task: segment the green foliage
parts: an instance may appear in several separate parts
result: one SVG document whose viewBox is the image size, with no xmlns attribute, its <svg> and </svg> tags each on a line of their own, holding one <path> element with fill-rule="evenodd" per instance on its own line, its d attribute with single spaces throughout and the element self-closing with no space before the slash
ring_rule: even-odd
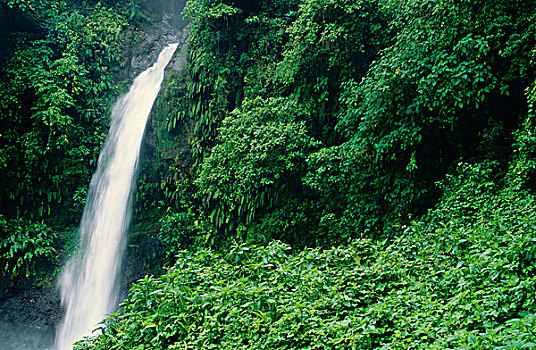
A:
<svg viewBox="0 0 536 350">
<path fill-rule="evenodd" d="M 271 209 L 280 198 L 304 197 L 301 187 L 301 177 L 303 176 L 306 156 L 317 143 L 307 135 L 303 120 L 308 116 L 291 101 L 278 99 L 258 100 L 244 101 L 243 110 L 236 110 L 223 121 L 223 125 L 219 132 L 218 142 L 202 165 L 195 184 L 200 190 L 199 195 L 206 203 L 212 222 L 225 233 L 231 232 L 239 225 L 251 223 L 257 216 Z"/>
<path fill-rule="evenodd" d="M 347 144 L 322 149 L 310 155 L 307 159 L 309 170 L 303 181 L 313 193 L 317 193 L 320 221 L 320 228 L 329 241 L 335 242 L 357 236 L 368 235 L 374 236 L 377 226 L 392 226 L 407 218 L 403 217 L 401 209 L 405 207 L 409 198 L 404 196 L 399 197 L 394 193 L 383 193 L 389 184 L 381 171 L 373 166 L 372 159 L 364 152 L 360 152 Z M 406 180 L 392 177 L 392 179 L 401 189 L 407 191 L 402 195 L 408 195 L 416 184 Z M 389 203 L 390 195 L 396 198 L 397 202 Z M 378 194 L 379 189 L 383 190 Z"/>
<path fill-rule="evenodd" d="M 196 236 L 199 230 L 195 223 L 196 220 L 194 215 L 190 212 L 184 212 L 176 213 L 168 209 L 165 215 L 160 220 L 160 228 L 158 233 L 158 237 L 164 248 L 164 253 L 165 265 L 173 265 L 179 252 L 191 247 L 200 245 L 199 241 L 200 237 L 196 240 Z"/>
<path fill-rule="evenodd" d="M 530 1 L 508 1 L 496 4 L 467 1 L 461 3 L 430 1 L 301 1 L 265 3 L 247 6 L 240 2 L 192 1 L 188 3 L 186 14 L 192 19 L 192 31 L 189 38 L 190 60 L 185 79 L 187 105 L 176 112 L 172 122 L 193 120 L 195 137 L 191 140 L 193 160 L 197 167 L 192 179 L 202 197 L 195 205 L 211 218 L 216 230 L 232 236 L 240 229 L 242 237 L 271 236 L 258 231 L 262 221 L 282 228 L 291 211 L 313 217 L 298 225 L 319 238 L 315 242 L 341 241 L 361 235 L 390 236 L 412 216 L 424 214 L 436 201 L 441 192 L 435 185 L 458 160 L 501 159 L 503 167 L 513 141 L 512 132 L 519 128 L 532 102 L 526 103 L 525 89 L 534 79 L 535 11 Z M 230 150 L 226 140 L 237 136 L 222 121 L 245 113 L 257 98 L 295 100 L 297 109 L 305 111 L 306 135 L 323 143 L 301 151 L 307 162 L 301 174 L 295 174 L 291 184 L 305 195 L 288 196 L 283 186 L 272 186 L 264 205 L 258 205 L 259 198 L 227 183 L 235 180 L 233 168 L 241 163 L 222 157 L 222 149 Z M 260 161 L 277 150 L 267 148 L 256 154 Z M 295 181 L 298 175 L 303 176 L 303 185 Z M 288 204 L 296 198 L 302 204 Z M 262 114 L 263 106 L 254 106 Z"/>
<path fill-rule="evenodd" d="M 413 214 L 422 215 L 433 203 L 439 195 L 434 183 L 443 177 L 447 170 L 460 159 L 481 160 L 487 158 L 505 161 L 508 156 L 508 144 L 512 142 L 511 133 L 518 128 L 527 110 L 524 88 L 534 77 L 529 53 L 535 45 L 534 7 L 526 1 L 505 1 L 499 5 L 469 1 L 462 2 L 434 1 L 387 2 L 396 17 L 390 26 L 397 32 L 391 45 L 381 52 L 362 80 L 350 79 L 342 85 L 341 102 L 344 106 L 339 114 L 337 129 L 347 137 L 348 141 L 330 150 L 322 150 L 309 158 L 311 170 L 306 179 L 311 188 L 318 190 L 324 210 L 322 215 L 343 223 L 341 235 L 355 235 L 356 231 L 377 235 L 394 234 L 393 227 L 402 224 Z M 332 184 L 338 184 L 336 195 Z"/>
<path fill-rule="evenodd" d="M 106 115 L 110 90 L 113 88 L 111 72 L 119 65 L 121 37 L 122 32 L 127 23 L 119 13 L 98 3 L 80 7 L 62 2 L 43 2 L 32 2 L 30 13 L 10 13 L 33 25 L 33 31 L 17 33 L 15 49 L 6 60 L 1 70 L 0 97 L 1 123 L 0 176 L 6 180 L 0 194 L 4 214 L 11 216 L 22 215 L 37 218 L 45 218 L 58 213 L 58 207 L 76 207 L 75 194 L 83 192 L 89 180 L 104 133 L 107 122 Z M 18 6 L 22 6 L 27 2 L 20 2 Z M 62 214 L 67 216 L 67 209 Z"/>
<path fill-rule="evenodd" d="M 56 251 L 55 248 L 56 233 L 50 228 L 43 223 L 33 222 L 26 222 L 20 219 L 8 221 L 0 214 L 0 260 L 1 264 L 4 268 L 2 272 L 13 278 L 22 273 L 27 277 L 36 276 L 40 266 L 45 260 L 50 261 L 54 260 Z"/>
<path fill-rule="evenodd" d="M 194 159 L 198 163 L 203 159 L 207 147 L 212 146 L 219 127 L 226 113 L 234 108 L 239 97 L 237 92 L 243 72 L 240 62 L 242 53 L 245 48 L 245 29 L 241 24 L 242 10 L 221 0 L 215 1 L 201 0 L 199 1 L 188 1 L 184 11 L 187 16 L 192 20 L 191 32 L 188 38 L 189 52 L 188 78 L 186 82 L 187 97 L 189 104 L 185 109 L 179 112 L 179 121 L 189 117 L 195 120 L 194 133 L 196 137 L 193 147 Z"/>
<path fill-rule="evenodd" d="M 428 214 L 423 222 L 414 222 L 400 228 L 400 236 L 392 241 L 375 242 L 369 239 L 354 239 L 349 245 L 325 250 L 307 249 L 293 254 L 288 246 L 277 242 L 264 246 L 236 245 L 225 254 L 205 250 L 195 253 L 181 252 L 175 266 L 161 277 L 143 279 L 133 287 L 123 306 L 124 313 L 110 322 L 101 335 L 88 341 L 81 349 L 166 349 L 170 348 L 191 349 L 223 348 L 244 349 L 509 349 L 532 348 L 536 347 L 536 281 L 535 277 L 536 205 L 534 196 L 495 184 L 495 164 L 474 164 L 460 163 L 456 172 L 441 184 L 445 192 L 439 206 Z"/>
<path fill-rule="evenodd" d="M 129 20 L 136 25 L 139 25 L 150 21 L 150 18 L 147 13 L 143 10 L 143 6 L 146 2 L 146 0 L 132 0 L 127 2 L 127 6 L 128 8 L 127 12 Z M 112 1 L 110 5 L 115 5 Z"/>
<path fill-rule="evenodd" d="M 289 36 L 282 53 L 282 59 L 277 63 L 275 79 L 305 105 L 309 106 L 315 114 L 311 122 L 311 131 L 318 138 L 332 142 L 337 140 L 337 134 L 333 131 L 339 106 L 340 84 L 350 79 L 359 79 L 367 70 L 369 65 L 380 49 L 384 48 L 390 41 L 390 35 L 387 28 L 390 14 L 383 1 L 367 0 L 354 1 L 308 0 L 299 3 L 296 19 L 285 29 Z"/>
<path fill-rule="evenodd" d="M 13 9 L 18 9 L 23 12 L 29 11 L 33 11 L 36 9 L 36 5 L 38 6 L 40 5 L 38 1 L 26 0 L 3 0 L 2 2 L 3 6 L 5 4 L 8 8 Z"/>
<path fill-rule="evenodd" d="M 317 193 L 305 191 L 301 179 L 307 173 L 305 159 L 322 145 L 313 140 L 322 141 L 326 146 L 341 139 L 334 129 L 339 108 L 340 85 L 348 79 L 362 77 L 379 50 L 388 44 L 391 36 L 388 26 L 391 12 L 382 1 L 366 0 L 355 2 L 341 1 L 283 1 L 255 3 L 195 0 L 188 2 L 184 13 L 192 20 L 192 28 L 188 39 L 189 59 L 184 81 L 184 90 L 177 88 L 177 95 L 183 98 L 175 105 L 179 108 L 168 120 L 168 127 L 184 126 L 193 121 L 193 139 L 189 141 L 195 166 L 192 180 L 182 177 L 176 187 L 185 188 L 197 187 L 198 199 L 193 205 L 200 209 L 223 239 L 217 238 L 217 242 L 225 242 L 228 237 L 238 235 L 240 239 L 249 240 L 256 236 L 273 237 L 284 236 L 287 242 L 317 241 L 312 237 L 299 232 L 306 227 L 313 228 L 318 224 Z M 283 222 L 293 209 L 300 210 L 302 219 L 289 226 Z M 276 232 L 286 226 L 292 232 Z M 282 111 L 274 113 L 280 107 Z"/>
<path fill-rule="evenodd" d="M 527 190 L 536 191 L 536 140 L 534 126 L 534 119 L 536 115 L 535 105 L 536 101 L 536 79 L 526 90 L 528 105 L 528 114 L 521 128 L 515 134 L 514 162 L 510 167 L 507 179 L 516 190 Z M 536 67 L 536 48 L 532 52 L 532 67 Z"/>
</svg>

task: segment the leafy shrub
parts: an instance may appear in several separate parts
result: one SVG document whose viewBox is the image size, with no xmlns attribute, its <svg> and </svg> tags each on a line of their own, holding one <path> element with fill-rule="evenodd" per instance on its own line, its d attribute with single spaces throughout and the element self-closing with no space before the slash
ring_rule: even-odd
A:
<svg viewBox="0 0 536 350">
<path fill-rule="evenodd" d="M 193 243 L 198 241 L 197 233 L 200 232 L 195 223 L 195 218 L 193 214 L 188 212 L 183 212 L 175 213 L 170 208 L 160 220 L 160 228 L 158 232 L 158 237 L 164 247 L 166 265 L 174 263 L 179 252 L 190 247 Z"/>
<path fill-rule="evenodd" d="M 397 235 L 397 227 L 408 222 L 410 217 L 422 215 L 437 202 L 441 192 L 435 184 L 462 159 L 474 162 L 490 159 L 507 163 L 513 134 L 533 102 L 525 103 L 525 87 L 534 92 L 534 47 L 536 40 L 535 12 L 532 1 L 504 1 L 499 4 L 475 1 L 454 2 L 430 0 L 392 1 L 297 0 L 285 2 L 258 2 L 250 6 L 242 2 L 190 0 L 186 12 L 192 21 L 190 60 L 185 81 L 185 104 L 170 120 L 174 123 L 191 118 L 194 131 L 192 144 L 193 161 L 202 170 L 194 173 L 193 180 L 202 189 L 196 206 L 203 210 L 223 237 L 235 234 L 239 227 L 249 237 L 282 236 L 254 229 L 262 221 L 284 227 L 283 218 L 290 199 L 302 200 L 301 212 L 314 217 L 301 225 L 308 244 L 316 234 L 319 242 L 336 242 L 363 235 L 382 238 Z M 288 198 L 288 186 L 273 186 L 267 191 L 257 188 L 254 195 L 266 193 L 263 206 L 249 192 L 243 196 L 238 184 L 231 185 L 238 161 L 230 160 L 230 140 L 243 130 L 230 120 L 245 118 L 252 108 L 256 114 L 270 113 L 271 103 L 251 105 L 253 100 L 273 101 L 279 99 L 291 100 L 308 115 L 303 121 L 305 135 L 323 143 L 301 150 L 305 160 L 303 183 L 291 183 L 306 195 Z M 268 125 L 260 119 L 250 126 L 260 129 Z M 283 116 L 276 116 L 274 122 L 287 123 Z M 211 189 L 219 179 L 226 185 Z M 270 157 L 266 151 L 257 155 Z"/>
<path fill-rule="evenodd" d="M 277 228 L 290 213 L 289 201 L 298 201 L 303 214 L 312 217 L 290 226 L 310 229 L 302 241 L 297 230 L 284 235 L 288 242 L 313 242 L 319 217 L 316 209 L 317 193 L 304 189 L 301 179 L 307 169 L 304 160 L 311 152 L 323 146 L 318 141 L 329 144 L 341 141 L 334 129 L 340 104 L 340 84 L 348 79 L 360 79 L 380 49 L 388 45 L 391 35 L 388 26 L 391 15 L 383 1 L 363 0 L 354 3 L 341 0 L 331 1 L 294 0 L 250 3 L 218 1 L 192 0 L 187 3 L 185 14 L 193 21 L 189 38 L 189 60 L 184 81 L 183 101 L 175 104 L 178 108 L 168 120 L 172 128 L 190 119 L 193 124 L 193 136 L 190 143 L 193 161 L 197 168 L 192 180 L 200 189 L 196 205 L 213 224 L 213 230 L 219 233 L 218 242 L 235 235 L 240 230 L 239 239 L 250 240 L 256 236 L 278 237 Z M 248 141 L 256 133 L 263 139 L 255 144 Z M 262 233 L 252 225 L 261 225 L 267 229 Z M 234 147 L 241 142 L 242 136 L 250 143 Z M 300 158 L 292 159 L 284 153 L 292 153 Z M 222 186 L 216 187 L 218 181 L 222 181 Z M 291 168 L 282 169 L 285 164 Z"/>
<path fill-rule="evenodd" d="M 453 2 L 425 1 L 388 1 L 385 5 L 393 11 L 394 19 L 390 24 L 396 34 L 390 45 L 380 52 L 363 79 L 352 77 L 341 84 L 341 105 L 337 130 L 347 137 L 347 141 L 331 150 L 322 150 L 310 156 L 311 169 L 306 180 L 312 188 L 318 191 L 324 217 L 335 217 L 337 222 L 346 222 L 340 235 L 355 235 L 362 232 L 385 236 L 397 234 L 393 227 L 407 222 L 410 215 L 421 215 L 436 202 L 439 194 L 434 184 L 454 165 L 462 159 L 476 162 L 486 159 L 507 159 L 512 139 L 510 133 L 517 129 L 527 110 L 524 88 L 534 80 L 534 65 L 530 57 L 535 43 L 534 8 L 529 1 L 504 1 L 499 5 L 475 1 Z M 334 195 L 332 183 L 337 184 L 339 193 Z"/>
<path fill-rule="evenodd" d="M 266 100 L 258 98 L 244 103 L 243 109 L 236 110 L 224 120 L 218 138 L 218 144 L 214 146 L 200 168 L 199 175 L 195 182 L 199 189 L 198 195 L 205 204 L 206 211 L 210 213 L 210 219 L 219 231 L 226 234 L 234 233 L 239 225 L 248 225 L 287 198 L 304 198 L 301 179 L 305 171 L 305 157 L 318 143 L 308 135 L 304 122 L 308 114 L 292 100 L 271 98 Z"/>
<path fill-rule="evenodd" d="M 52 229 L 41 223 L 19 220 L 8 221 L 0 214 L 0 257 L 1 265 L 4 266 L 3 272 L 11 277 L 15 277 L 22 273 L 27 277 L 36 275 L 42 262 L 54 260 L 56 251 L 54 245 L 56 237 L 56 233 Z"/>
</svg>

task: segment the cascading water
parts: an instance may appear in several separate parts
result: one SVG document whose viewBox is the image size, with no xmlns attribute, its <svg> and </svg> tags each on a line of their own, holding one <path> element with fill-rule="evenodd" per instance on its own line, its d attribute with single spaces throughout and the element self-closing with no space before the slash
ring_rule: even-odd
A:
<svg viewBox="0 0 536 350">
<path fill-rule="evenodd" d="M 178 44 L 171 44 L 162 51 L 156 63 L 136 78 L 128 93 L 119 100 L 113 108 L 111 125 L 108 137 L 101 152 L 97 168 L 91 182 L 80 226 L 80 235 L 82 256 L 71 260 L 65 267 L 60 279 L 61 299 L 66 311 L 56 335 L 56 350 L 71 350 L 75 342 L 91 334 L 101 321 L 116 307 L 118 295 L 115 283 L 125 247 L 125 235 L 131 214 L 130 206 L 141 143 L 149 114 L 162 82 L 164 70 L 176 49 Z"/>
</svg>

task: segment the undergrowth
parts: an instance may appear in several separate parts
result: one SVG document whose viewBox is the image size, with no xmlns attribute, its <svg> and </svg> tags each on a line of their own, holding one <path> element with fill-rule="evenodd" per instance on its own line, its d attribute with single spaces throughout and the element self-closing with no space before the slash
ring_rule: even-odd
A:
<svg viewBox="0 0 536 350">
<path fill-rule="evenodd" d="M 392 241 L 353 240 L 350 244 L 329 249 L 307 249 L 294 253 L 288 245 L 275 241 L 266 246 L 237 245 L 225 254 L 208 250 L 180 252 L 175 266 L 162 276 L 144 278 L 135 285 L 123 305 L 123 313 L 107 320 L 102 335 L 79 344 L 79 349 L 367 349 L 536 349 L 536 265 L 536 206 L 534 194 L 497 183 L 493 163 L 469 164 L 460 162 L 457 172 L 441 183 L 444 193 L 441 203 L 420 221 L 400 228 L 400 236 Z"/>
</svg>

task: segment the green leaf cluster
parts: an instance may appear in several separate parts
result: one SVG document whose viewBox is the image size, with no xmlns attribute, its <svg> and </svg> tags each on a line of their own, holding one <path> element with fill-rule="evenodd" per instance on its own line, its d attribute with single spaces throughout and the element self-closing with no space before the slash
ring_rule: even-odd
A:
<svg viewBox="0 0 536 350">
<path fill-rule="evenodd" d="M 26 221 L 20 219 L 14 220 L 7 220 L 0 214 L 0 261 L 3 268 L 2 273 L 13 279 L 22 273 L 27 277 L 38 275 L 40 265 L 45 261 L 54 261 L 56 252 L 55 246 L 56 240 L 56 233 L 49 227 L 43 223 Z"/>
<path fill-rule="evenodd" d="M 237 223 L 247 225 L 265 212 L 271 210 L 282 198 L 305 197 L 300 179 L 305 172 L 307 154 L 319 144 L 308 135 L 305 123 L 306 115 L 293 100 L 271 98 L 266 100 L 258 98 L 251 101 L 247 100 L 228 117 L 224 119 L 217 138 L 218 144 L 212 148 L 210 155 L 206 158 L 200 168 L 199 174 L 194 183 L 199 190 L 197 195 L 205 202 L 205 206 L 211 210 L 210 219 L 222 233 L 229 234 L 235 229 Z"/>
<path fill-rule="evenodd" d="M 350 80 L 344 83 L 341 101 L 346 107 L 340 111 L 337 129 L 347 137 L 348 141 L 332 150 L 336 157 L 337 168 L 330 171 L 327 177 L 320 179 L 321 173 L 311 177 L 312 185 L 318 186 L 329 195 L 329 181 L 337 181 L 348 195 L 344 199 L 348 205 L 339 215 L 340 208 L 328 202 L 325 211 L 343 218 L 353 211 L 357 219 L 350 230 L 360 227 L 385 234 L 392 226 L 407 221 L 407 214 L 422 214 L 433 204 L 440 191 L 433 185 L 461 159 L 476 161 L 491 159 L 508 163 L 509 148 L 513 142 L 512 132 L 520 127 L 527 114 L 525 89 L 534 79 L 534 63 L 530 56 L 535 44 L 534 8 L 529 1 L 505 1 L 498 4 L 476 1 L 451 2 L 447 1 L 391 1 L 387 4 L 397 13 L 390 25 L 397 32 L 391 45 L 381 52 L 362 80 Z M 322 172 L 329 165 L 330 159 L 323 153 L 310 158 Z M 365 216 L 355 212 L 356 207 L 366 208 Z"/>
</svg>

